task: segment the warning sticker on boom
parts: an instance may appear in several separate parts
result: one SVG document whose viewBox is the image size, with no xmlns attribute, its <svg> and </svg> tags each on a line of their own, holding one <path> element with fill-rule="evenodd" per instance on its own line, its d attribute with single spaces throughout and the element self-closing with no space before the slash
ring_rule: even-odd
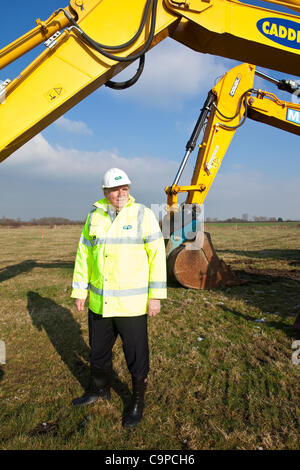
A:
<svg viewBox="0 0 300 470">
<path fill-rule="evenodd" d="M 63 87 L 59 84 L 57 85 L 51 89 L 44 95 L 50 103 L 57 101 L 57 100 L 64 92 L 64 91 Z"/>
</svg>

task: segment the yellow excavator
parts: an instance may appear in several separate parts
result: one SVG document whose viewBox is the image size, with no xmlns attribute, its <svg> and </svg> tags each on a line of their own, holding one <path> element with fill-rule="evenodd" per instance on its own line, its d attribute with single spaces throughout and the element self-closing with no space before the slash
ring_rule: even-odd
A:
<svg viewBox="0 0 300 470">
<path fill-rule="evenodd" d="M 236 128 L 248 117 L 288 130 L 299 129 L 296 120 L 298 108 L 289 103 L 289 118 L 278 111 L 283 107 L 276 98 L 253 89 L 254 64 L 297 76 L 300 68 L 300 0 L 286 0 L 269 2 L 290 8 L 291 14 L 242 3 L 234 0 L 71 0 L 69 6 L 57 9 L 45 22 L 37 18 L 35 28 L 0 50 L 0 70 L 41 43 L 45 43 L 45 50 L 24 70 L 14 80 L 6 79 L 0 85 L 0 163 L 33 137 L 102 85 L 117 89 L 123 89 L 133 85 L 142 74 L 147 51 L 169 37 L 200 53 L 208 53 L 237 60 L 245 63 L 227 74 L 210 93 L 200 116 L 183 162 L 172 185 L 165 190 L 168 195 L 168 214 L 171 230 L 167 246 L 169 270 L 183 286 L 197 288 L 214 287 L 236 282 L 233 274 L 223 261 L 218 259 L 209 237 L 199 226 L 199 209 L 205 198 Z M 204 124 L 206 128 L 190 186 L 184 187 L 178 185 L 182 170 Z M 114 82 L 112 78 L 137 59 L 139 63 L 136 75 L 124 82 Z M 178 208 L 177 193 L 188 191 L 185 210 Z"/>
<path fill-rule="evenodd" d="M 169 275 L 186 287 L 198 289 L 237 284 L 241 283 L 224 261 L 219 259 L 213 247 L 209 234 L 203 231 L 202 227 L 201 208 L 217 173 L 235 132 L 244 124 L 247 118 L 296 134 L 300 136 L 300 104 L 280 100 L 273 93 L 253 88 L 254 78 L 256 74 L 276 85 L 279 89 L 292 93 L 298 94 L 298 84 L 292 80 L 278 80 L 256 70 L 255 66 L 244 63 L 230 70 L 216 85 L 209 93 L 192 134 L 186 146 L 186 152 L 172 185 L 165 188 L 168 199 L 168 206 L 169 213 L 166 217 L 163 225 L 167 227 L 171 226 L 169 239 L 167 243 L 167 255 Z M 205 126 L 205 131 L 200 145 L 190 186 L 182 186 L 178 184 L 181 175 L 189 157 L 196 145 L 197 138 Z M 188 192 L 185 203 L 178 206 L 178 194 Z"/>
</svg>

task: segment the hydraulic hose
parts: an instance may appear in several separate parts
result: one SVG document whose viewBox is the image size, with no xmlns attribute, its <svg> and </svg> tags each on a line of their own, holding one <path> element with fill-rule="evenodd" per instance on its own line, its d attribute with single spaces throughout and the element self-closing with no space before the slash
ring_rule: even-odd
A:
<svg viewBox="0 0 300 470">
<path fill-rule="evenodd" d="M 158 0 L 147 0 L 140 25 L 134 36 L 128 42 L 115 46 L 105 45 L 95 41 L 82 30 L 74 19 L 69 13 L 69 12 L 63 9 L 59 9 L 55 12 L 63 11 L 63 12 L 73 27 L 80 35 L 84 41 L 107 58 L 121 62 L 130 62 L 139 59 L 139 66 L 135 75 L 129 80 L 122 82 L 116 82 L 111 80 L 107 81 L 105 85 L 110 88 L 117 90 L 122 90 L 130 87 L 135 84 L 140 77 L 144 69 L 145 59 L 145 54 L 148 50 L 153 40 L 156 22 Z M 136 54 L 126 57 L 119 57 L 106 51 L 108 50 L 119 51 L 133 44 L 140 36 L 145 26 L 149 12 L 151 3 L 152 1 L 152 11 L 150 31 L 148 38 L 142 50 Z"/>
<path fill-rule="evenodd" d="M 231 120 L 235 119 L 239 114 L 241 109 L 242 103 L 244 103 L 245 111 L 244 115 L 238 125 L 234 126 L 228 126 L 222 123 L 219 125 L 226 129 L 230 130 L 234 130 L 240 127 L 244 124 L 247 117 L 248 106 L 247 99 L 247 95 L 250 93 L 254 93 L 258 91 L 254 89 L 250 89 L 243 93 L 241 97 L 239 107 L 237 112 L 234 116 L 230 117 L 226 116 L 222 113 L 220 111 L 217 106 L 213 104 L 220 115 L 226 119 Z"/>
<path fill-rule="evenodd" d="M 130 87 L 136 83 L 140 77 L 143 71 L 145 62 L 145 55 L 142 55 L 139 60 L 139 66 L 135 75 L 130 79 L 126 81 L 122 82 L 117 82 L 110 80 L 108 80 L 104 85 L 108 87 L 117 90 L 122 90 Z"/>
<path fill-rule="evenodd" d="M 57 10 L 57 12 L 62 11 L 64 12 L 70 22 L 80 35 L 84 41 L 100 53 L 111 60 L 115 60 L 121 62 L 130 62 L 138 59 L 147 52 L 152 42 L 154 36 L 156 20 L 157 8 L 158 0 L 147 0 L 142 19 L 142 21 L 137 32 L 128 42 L 121 45 L 116 46 L 112 46 L 104 45 L 94 40 L 83 31 L 74 19 L 66 10 L 62 9 Z M 127 47 L 137 40 L 141 33 L 145 25 L 146 19 L 148 15 L 149 10 L 151 1 L 152 1 L 152 10 L 151 25 L 150 29 L 149 36 L 142 50 L 135 54 L 128 57 L 123 57 L 117 56 L 106 51 L 108 50 L 119 50 L 123 49 Z"/>
</svg>

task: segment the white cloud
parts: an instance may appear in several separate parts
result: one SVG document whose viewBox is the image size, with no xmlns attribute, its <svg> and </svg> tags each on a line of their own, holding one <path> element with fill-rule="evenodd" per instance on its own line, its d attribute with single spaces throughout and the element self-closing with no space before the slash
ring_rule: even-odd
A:
<svg viewBox="0 0 300 470">
<path fill-rule="evenodd" d="M 18 191 L 29 198 L 30 194 L 27 179 L 31 181 L 50 183 L 56 189 L 52 192 L 48 202 L 44 201 L 44 207 L 61 207 L 61 192 L 67 184 L 68 188 L 64 196 L 64 204 L 69 205 L 68 214 L 73 214 L 76 219 L 79 208 L 84 215 L 85 208 L 95 200 L 89 200 L 86 188 L 90 188 L 91 192 L 96 194 L 96 198 L 103 196 L 100 190 L 102 176 L 106 170 L 112 167 L 118 167 L 126 171 L 132 181 L 132 192 L 139 202 L 149 205 L 153 203 L 165 204 L 167 199 L 164 190 L 164 186 L 171 185 L 180 163 L 170 160 L 164 160 L 152 157 L 136 157 L 128 159 L 120 155 L 116 152 L 103 150 L 95 152 L 83 151 L 50 145 L 44 137 L 40 134 L 26 144 L 16 152 L 14 156 L 2 163 L 3 169 L 3 177 L 7 181 L 16 177 L 24 181 L 24 189 L 21 184 L 14 192 Z M 248 213 L 250 217 L 262 215 L 267 217 L 300 218 L 299 204 L 300 194 L 300 178 L 296 176 L 290 179 L 283 191 L 281 177 L 271 177 L 259 171 L 247 171 L 236 167 L 231 170 L 221 170 L 216 177 L 205 201 L 205 216 L 216 217 L 220 219 L 240 216 L 244 213 Z M 193 171 L 194 158 L 188 164 L 181 179 L 180 184 L 185 185 L 190 183 Z M 186 197 L 186 193 L 179 198 L 179 202 L 183 202 Z M 28 199 L 27 205 L 36 204 Z M 34 216 L 31 210 L 29 217 Z"/>
<path fill-rule="evenodd" d="M 202 93 L 206 94 L 215 84 L 218 78 L 233 66 L 233 62 L 226 59 L 222 59 L 211 55 L 198 53 L 170 39 L 168 39 L 147 53 L 144 72 L 138 82 L 132 87 L 127 90 L 120 93 L 112 92 L 117 99 L 132 98 L 140 102 L 144 102 L 155 107 L 159 107 L 176 108 L 182 105 L 184 99 Z M 113 79 L 117 81 L 122 81 L 134 74 L 137 67 L 137 61 Z"/>
<path fill-rule="evenodd" d="M 240 216 L 244 213 L 248 213 L 250 217 L 256 216 L 279 217 L 295 219 L 299 220 L 300 216 L 299 204 L 300 194 L 300 178 L 297 176 L 290 179 L 288 185 L 283 191 L 281 178 L 271 178 L 258 171 L 239 171 L 225 172 L 217 175 L 208 195 L 206 200 L 205 207 L 206 216 L 217 217 L 220 219 Z"/>
<path fill-rule="evenodd" d="M 64 131 L 72 134 L 83 135 L 91 135 L 93 134 L 92 130 L 88 127 L 86 123 L 82 121 L 74 121 L 69 119 L 64 116 L 61 116 L 54 124 L 55 126 L 60 129 Z"/>
<path fill-rule="evenodd" d="M 177 162 L 162 160 L 149 156 L 145 158 L 137 157 L 129 159 L 121 156 L 116 152 L 102 150 L 94 152 L 69 149 L 59 146 L 54 147 L 49 144 L 43 135 L 39 134 L 21 148 L 15 152 L 14 156 L 3 163 L 6 170 L 12 169 L 14 173 L 23 174 L 24 178 L 28 175 L 35 178 L 48 180 L 54 180 L 56 185 L 63 181 L 72 182 L 77 185 L 90 183 L 92 187 L 99 187 L 102 176 L 106 170 L 112 167 L 119 167 L 128 173 L 133 183 L 134 192 L 147 203 L 165 201 L 164 187 L 171 183 L 170 179 L 176 174 Z"/>
</svg>

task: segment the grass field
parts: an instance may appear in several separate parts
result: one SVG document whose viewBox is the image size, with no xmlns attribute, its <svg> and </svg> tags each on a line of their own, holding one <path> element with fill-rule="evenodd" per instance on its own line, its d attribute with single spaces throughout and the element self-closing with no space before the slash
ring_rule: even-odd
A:
<svg viewBox="0 0 300 470">
<path fill-rule="evenodd" d="M 6 343 L 6 364 L 0 367 L 0 450 L 61 449 L 167 450 L 228 449 L 299 449 L 299 400 L 300 366 L 293 361 L 292 343 L 300 339 L 300 332 L 292 327 L 296 316 L 300 311 L 300 228 L 295 224 L 253 224 L 212 224 L 207 226 L 218 253 L 246 283 L 235 287 L 205 291 L 188 290 L 173 284 L 168 287 L 168 299 L 163 302 L 161 315 L 149 320 L 151 363 L 144 418 L 136 429 L 128 432 L 121 427 L 122 412 L 130 397 L 129 378 L 119 338 L 114 349 L 115 372 L 111 402 L 94 404 L 87 408 L 73 409 L 70 400 L 80 395 L 88 379 L 88 344 L 87 311 L 77 313 L 70 298 L 73 264 L 81 227 L 69 226 L 43 229 L 39 227 L 1 228 L 0 289 L 1 294 L 0 339 Z"/>
</svg>

